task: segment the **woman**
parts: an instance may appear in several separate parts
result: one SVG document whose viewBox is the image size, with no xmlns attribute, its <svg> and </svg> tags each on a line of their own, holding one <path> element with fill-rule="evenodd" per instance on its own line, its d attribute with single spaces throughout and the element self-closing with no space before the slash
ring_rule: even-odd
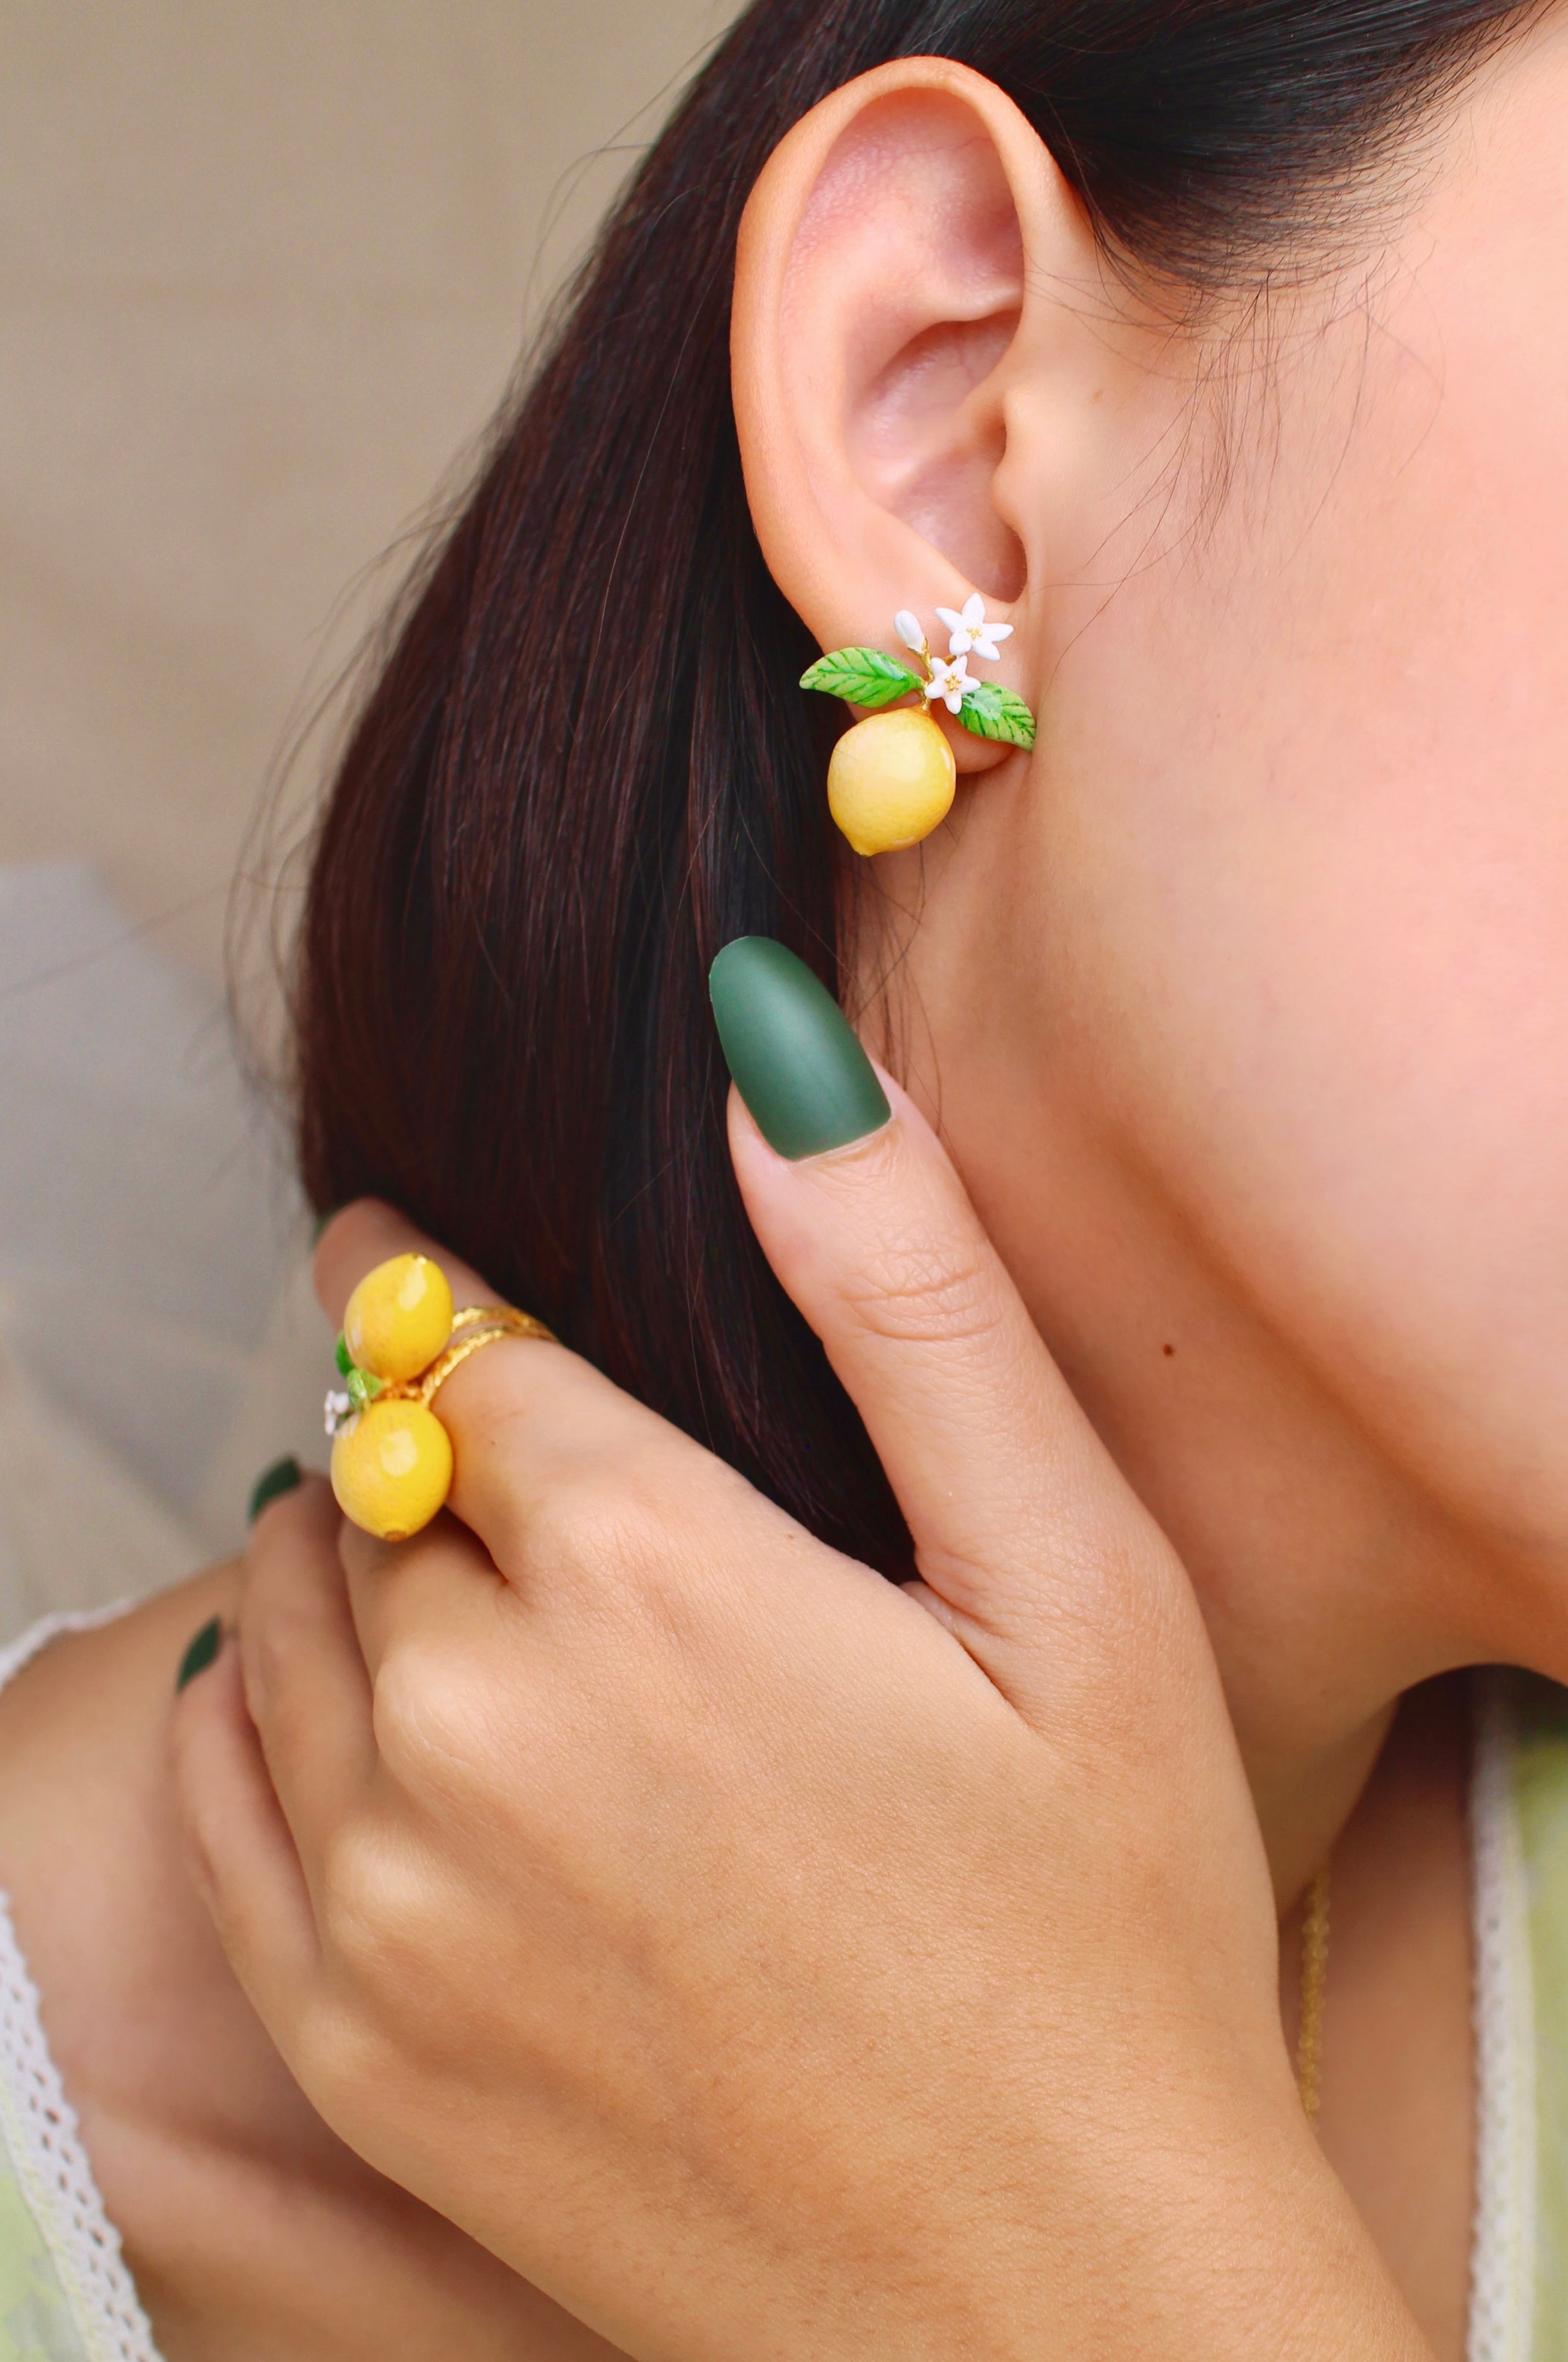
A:
<svg viewBox="0 0 1568 2362">
<path fill-rule="evenodd" d="M 0 1702 L 0 1863 L 91 2162 L 169 2353 L 626 2350 L 641 2356 L 1462 2354 L 1552 2352 L 1567 2239 L 1522 2101 L 1553 2139 L 1550 1990 L 1531 2022 L 1508 1980 L 1554 1937 L 1555 1694 L 1497 1694 L 1479 1755 L 1484 1890 L 1512 1908 L 1508 1848 L 1529 1846 L 1536 1917 L 1486 1929 L 1479 2104 L 1472 2070 L 1464 1667 L 1500 1661 L 1565 1674 L 1562 1051 L 1559 324 L 1568 38 L 1559 11 L 1472 6 L 817 6 L 756 9 L 718 50 L 615 217 L 549 359 L 411 604 L 345 758 L 317 850 L 299 996 L 303 1160 L 318 1204 L 378 1195 L 577 1349 L 510 1342 L 452 1377 L 457 1515 L 396 1553 L 347 1534 L 314 1485 L 274 1499 L 257 1528 L 233 1646 L 183 1689 L 174 1739 L 199 1876 L 272 2049 L 179 1882 L 155 1662 L 236 1595 L 233 1575 L 42 1654 Z M 794 687 L 813 656 L 977 596 L 1040 733 L 1032 759 L 951 733 L 962 783 L 947 829 L 869 867 L 833 849 L 822 800 L 828 714 Z M 718 988 L 741 1093 L 724 1148 L 707 970 L 743 936 L 774 938 L 832 979 L 888 1073 L 886 1098 L 773 954 L 740 951 Z M 1290 2073 L 1302 1899 L 1331 1856 L 1335 1883 L 1318 2146 Z M 363 1206 L 327 1231 L 319 1277 L 330 1308 L 410 1231 Z M 79 1895 L 54 1876 L 89 1794 L 101 1818 Z"/>
</svg>

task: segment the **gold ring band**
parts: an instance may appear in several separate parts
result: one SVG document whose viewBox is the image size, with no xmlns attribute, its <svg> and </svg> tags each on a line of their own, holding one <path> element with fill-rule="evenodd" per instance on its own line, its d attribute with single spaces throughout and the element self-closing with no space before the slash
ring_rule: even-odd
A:
<svg viewBox="0 0 1568 2362">
<path fill-rule="evenodd" d="M 559 1342 L 550 1329 L 532 1316 L 509 1306 L 469 1307 L 454 1314 L 453 1331 L 464 1329 L 468 1333 L 455 1339 L 419 1379 L 388 1392 L 415 1398 L 429 1406 L 437 1390 L 460 1364 L 481 1348 L 509 1337 L 526 1337 L 552 1342 Z"/>
</svg>

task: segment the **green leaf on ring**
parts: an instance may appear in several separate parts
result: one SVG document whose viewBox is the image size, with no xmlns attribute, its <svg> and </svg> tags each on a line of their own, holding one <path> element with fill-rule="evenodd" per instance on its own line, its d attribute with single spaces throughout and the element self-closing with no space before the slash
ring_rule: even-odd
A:
<svg viewBox="0 0 1568 2362">
<path fill-rule="evenodd" d="M 959 719 L 964 728 L 982 738 L 1027 749 L 1036 745 L 1036 723 L 1029 707 L 1014 691 L 993 682 L 971 683 L 964 690 Z"/>
<path fill-rule="evenodd" d="M 872 647 L 850 647 L 828 653 L 812 665 L 801 678 L 801 688 L 835 695 L 850 702 L 874 709 L 886 706 L 921 687 L 918 677 L 898 659 Z"/>
<path fill-rule="evenodd" d="M 378 1377 L 356 1366 L 351 1366 L 345 1376 L 345 1388 L 355 1411 L 361 1411 L 383 1391 L 384 1382 Z"/>
</svg>

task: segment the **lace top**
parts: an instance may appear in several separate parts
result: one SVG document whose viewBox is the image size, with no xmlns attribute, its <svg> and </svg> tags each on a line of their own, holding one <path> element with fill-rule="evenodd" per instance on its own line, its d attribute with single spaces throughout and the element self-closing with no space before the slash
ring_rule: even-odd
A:
<svg viewBox="0 0 1568 2362">
<path fill-rule="evenodd" d="M 78 2127 L 42 2030 L 38 1995 L 18 1948 L 5 1898 L 0 1894 L 0 2362 L 160 2362 L 152 2334 L 95 2184 Z M 124 1610 L 115 1606 L 95 1613 L 48 1617 L 0 1655 L 0 1688 L 56 1636 L 107 1621 Z"/>
</svg>

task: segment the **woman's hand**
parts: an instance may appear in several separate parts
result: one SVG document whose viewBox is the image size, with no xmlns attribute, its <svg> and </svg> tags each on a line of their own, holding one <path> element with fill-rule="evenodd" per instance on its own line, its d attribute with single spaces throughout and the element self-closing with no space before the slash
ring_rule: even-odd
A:
<svg viewBox="0 0 1568 2362">
<path fill-rule="evenodd" d="M 1186 1576 L 1069 1396 L 928 1127 L 893 1087 L 894 1121 L 854 1147 L 793 1165 L 775 1156 L 732 1098 L 734 1160 L 758 1235 L 864 1416 L 916 1536 L 923 1586 L 903 1592 L 820 1545 L 729 1470 L 560 1347 L 508 1341 L 471 1359 L 442 1392 L 455 1446 L 455 1515 L 398 1548 L 344 1527 L 319 1484 L 269 1507 L 248 1551 L 239 1641 L 181 1701 L 175 1742 L 197 1873 L 239 1976 L 307 2094 L 347 2142 L 644 2362 L 824 2362 L 841 2357 L 1408 2357 L 1425 2351 L 1301 2118 L 1278 2025 L 1270 1881 L 1207 1642 Z M 387 1209 L 365 1204 L 336 1220 L 318 1253 L 318 1283 L 334 1313 L 365 1269 L 419 1241 Z M 489 1291 L 444 1256 L 461 1301 Z"/>
</svg>

